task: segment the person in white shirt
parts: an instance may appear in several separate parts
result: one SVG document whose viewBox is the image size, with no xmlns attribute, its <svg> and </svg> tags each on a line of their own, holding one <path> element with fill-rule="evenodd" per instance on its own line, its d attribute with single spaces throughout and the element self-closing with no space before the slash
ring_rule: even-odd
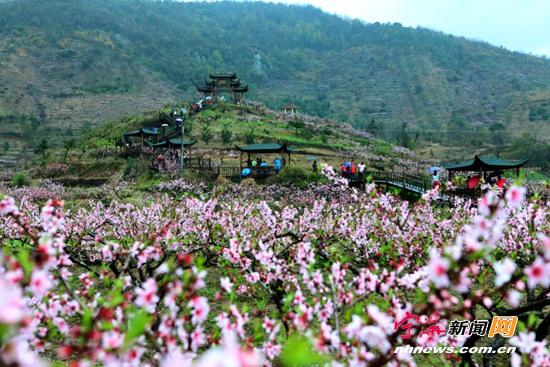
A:
<svg viewBox="0 0 550 367">
<path fill-rule="evenodd" d="M 359 170 L 359 176 L 362 181 L 364 178 L 364 170 L 366 166 L 365 165 L 362 161 L 358 166 Z"/>
</svg>

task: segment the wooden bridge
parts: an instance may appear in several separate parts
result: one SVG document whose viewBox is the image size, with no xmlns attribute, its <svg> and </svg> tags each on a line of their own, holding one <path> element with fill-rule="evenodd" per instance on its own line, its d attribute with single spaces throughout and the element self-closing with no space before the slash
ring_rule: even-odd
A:
<svg viewBox="0 0 550 367">
<path fill-rule="evenodd" d="M 350 187 L 359 187 L 363 188 L 369 181 L 366 179 L 370 177 L 370 183 L 374 183 L 379 187 L 385 186 L 387 192 L 391 186 L 402 190 L 403 194 L 409 192 L 421 195 L 424 193 L 433 189 L 432 181 L 424 177 L 401 172 L 365 171 L 363 174 L 359 173 L 354 174 L 339 172 L 341 176 L 348 179 Z M 470 189 L 464 188 L 458 188 L 450 192 L 441 193 L 440 198 L 448 202 L 451 197 L 457 196 L 467 198 L 475 199 L 481 196 L 481 188 Z"/>
</svg>

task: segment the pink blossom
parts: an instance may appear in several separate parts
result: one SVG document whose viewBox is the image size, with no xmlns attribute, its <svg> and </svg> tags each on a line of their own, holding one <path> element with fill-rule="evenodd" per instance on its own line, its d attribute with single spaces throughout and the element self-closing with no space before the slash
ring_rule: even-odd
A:
<svg viewBox="0 0 550 367">
<path fill-rule="evenodd" d="M 146 282 L 143 283 L 143 288 L 136 288 L 135 291 L 137 295 L 135 303 L 138 307 L 144 307 L 147 311 L 151 313 L 155 312 L 156 308 L 159 298 L 156 294 L 158 288 L 156 282 L 153 278 L 149 278 Z"/>
<path fill-rule="evenodd" d="M 375 348 L 379 348 L 383 353 L 387 353 L 391 347 L 391 345 L 387 339 L 386 333 L 379 327 L 373 326 L 366 326 L 361 329 L 360 334 L 360 339 L 365 342 L 371 347 Z"/>
<path fill-rule="evenodd" d="M 232 283 L 228 277 L 223 277 L 225 278 L 220 278 L 221 283 L 221 287 L 228 293 L 231 293 L 231 289 L 234 284 Z"/>
<path fill-rule="evenodd" d="M 516 264 L 507 257 L 505 260 L 494 264 L 493 266 L 496 273 L 495 284 L 498 287 L 502 286 L 502 285 L 510 280 L 517 268 Z"/>
<path fill-rule="evenodd" d="M 203 333 L 203 331 L 202 326 L 197 326 L 195 330 L 191 333 L 191 348 L 195 353 L 201 345 L 205 343 L 206 339 Z"/>
<path fill-rule="evenodd" d="M 15 200 L 11 197 L 6 197 L 5 199 L 0 201 L 0 214 L 5 214 L 3 215 L 14 213 L 16 213 L 18 209 L 16 205 L 15 204 Z"/>
<path fill-rule="evenodd" d="M 530 267 L 524 268 L 524 272 L 527 277 L 527 282 L 530 288 L 534 288 L 535 286 L 539 284 L 545 287 L 550 286 L 550 264 L 545 263 L 540 257 L 537 257 Z"/>
<path fill-rule="evenodd" d="M 38 270 L 33 272 L 31 278 L 29 286 L 29 290 L 36 296 L 40 296 L 50 290 L 53 286 L 50 275 L 44 271 Z"/>
<path fill-rule="evenodd" d="M 14 324 L 19 323 L 28 312 L 21 289 L 7 283 L 0 279 L 0 324 Z"/>
<path fill-rule="evenodd" d="M 509 207 L 514 208 L 522 207 L 521 206 L 525 199 L 525 195 L 527 190 L 524 187 L 512 186 L 510 187 L 509 187 L 505 195 L 506 200 Z"/>
<path fill-rule="evenodd" d="M 207 318 L 210 308 L 207 297 L 195 297 L 188 303 L 188 307 L 192 308 L 191 313 L 192 317 L 191 322 L 195 325 L 204 322 Z"/>
<path fill-rule="evenodd" d="M 102 337 L 102 344 L 104 348 L 109 349 L 115 349 L 121 346 L 123 342 L 123 335 L 120 334 L 114 331 L 108 331 L 110 332 L 105 332 Z"/>
<path fill-rule="evenodd" d="M 529 353 L 535 348 L 537 344 L 536 339 L 536 334 L 533 332 L 520 332 L 519 334 L 510 338 L 510 344 L 517 346 L 522 353 Z"/>
<path fill-rule="evenodd" d="M 450 282 L 447 272 L 449 270 L 450 264 L 449 259 L 440 257 L 436 249 L 432 249 L 430 252 L 430 259 L 428 265 L 428 275 L 430 278 L 438 288 L 443 288 L 449 286 Z"/>
</svg>

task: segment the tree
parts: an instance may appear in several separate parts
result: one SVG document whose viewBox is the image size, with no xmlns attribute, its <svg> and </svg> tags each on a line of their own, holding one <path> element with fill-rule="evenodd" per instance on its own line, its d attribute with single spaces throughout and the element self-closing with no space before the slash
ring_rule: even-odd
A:
<svg viewBox="0 0 550 367">
<path fill-rule="evenodd" d="M 399 131 L 398 140 L 398 144 L 403 147 L 408 148 L 409 148 L 411 144 L 411 140 L 409 134 L 407 130 L 407 123 L 403 121 L 402 125 L 400 133 Z"/>
<path fill-rule="evenodd" d="M 48 151 L 49 147 L 49 146 L 48 142 L 46 138 L 42 138 L 38 145 L 34 148 L 33 152 L 35 155 L 42 156 L 43 159 L 45 159 L 47 151 Z"/>
<path fill-rule="evenodd" d="M 10 150 L 10 145 L 8 141 L 5 141 L 3 145 L 4 154 L 8 153 L 6 152 Z"/>
<path fill-rule="evenodd" d="M 228 119 L 221 121 L 222 129 L 220 135 L 221 140 L 224 145 L 230 145 L 233 139 L 233 135 L 229 128 L 233 123 L 233 121 Z"/>
<path fill-rule="evenodd" d="M 65 150 L 64 159 L 65 161 L 67 157 L 67 156 L 71 150 L 72 150 L 76 147 L 76 143 L 75 139 L 69 139 L 63 141 L 63 149 Z"/>
<path fill-rule="evenodd" d="M 205 143 L 207 146 L 209 142 L 212 141 L 212 140 L 214 136 L 210 129 L 204 129 L 201 135 L 201 140 L 205 142 Z"/>
<path fill-rule="evenodd" d="M 226 145 L 230 145 L 233 139 L 233 135 L 231 131 L 227 129 L 223 129 L 220 134 L 221 139 L 223 144 Z"/>
<path fill-rule="evenodd" d="M 303 120 L 299 118 L 296 117 L 295 119 L 291 121 L 289 125 L 294 128 L 295 128 L 297 134 L 299 131 L 299 129 L 303 129 L 305 128 L 305 124 Z"/>
<path fill-rule="evenodd" d="M 370 134 L 371 134 L 376 137 L 378 134 L 379 129 L 378 126 L 375 121 L 373 117 L 366 127 L 365 131 Z"/>
<path fill-rule="evenodd" d="M 251 145 L 255 143 L 254 131 L 250 131 L 245 134 L 245 138 L 244 140 L 247 145 Z"/>
<path fill-rule="evenodd" d="M 36 116 L 32 114 L 27 115 L 23 113 L 17 117 L 18 120 L 21 139 L 28 142 L 33 141 L 37 133 L 40 126 L 40 122 Z"/>
</svg>

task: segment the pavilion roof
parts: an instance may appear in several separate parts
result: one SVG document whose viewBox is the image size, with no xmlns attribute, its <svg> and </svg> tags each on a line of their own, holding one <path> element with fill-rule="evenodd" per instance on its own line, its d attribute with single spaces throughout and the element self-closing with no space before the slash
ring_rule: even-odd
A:
<svg viewBox="0 0 550 367">
<path fill-rule="evenodd" d="M 146 128 L 142 128 L 142 129 L 126 133 L 121 134 L 127 136 L 141 136 L 142 134 L 145 135 L 151 135 L 155 136 L 160 134 L 160 132 L 154 132 Z"/>
<path fill-rule="evenodd" d="M 481 158 L 476 155 L 474 158 L 465 162 L 457 164 L 442 164 L 442 167 L 450 171 L 475 171 L 477 172 L 481 170 L 486 171 L 498 170 L 507 169 L 511 169 L 521 167 L 527 163 L 531 158 L 526 159 L 517 161 L 510 161 L 498 158 L 492 157 L 483 157 Z"/>
<path fill-rule="evenodd" d="M 166 147 L 168 148 L 173 146 L 180 147 L 181 147 L 181 139 L 169 139 L 169 140 L 154 144 L 148 143 L 152 147 L 160 147 L 158 148 Z M 194 145 L 197 141 L 196 139 L 195 141 L 191 142 L 184 141 L 184 146 L 190 146 Z"/>
<path fill-rule="evenodd" d="M 227 78 L 234 79 L 238 78 L 236 76 L 236 71 L 235 73 L 231 73 L 219 74 L 218 73 L 214 74 L 209 73 L 209 77 L 212 79 Z"/>
<path fill-rule="evenodd" d="M 280 108 L 281 109 L 294 109 L 298 110 L 300 108 L 296 106 L 290 102 L 288 104 Z"/>
<path fill-rule="evenodd" d="M 235 145 L 236 149 L 242 152 L 253 153 L 279 153 L 282 151 L 286 153 L 292 152 L 297 148 L 288 148 L 286 144 L 282 145 L 276 144 L 254 144 L 247 147 L 240 147 Z"/>
</svg>

